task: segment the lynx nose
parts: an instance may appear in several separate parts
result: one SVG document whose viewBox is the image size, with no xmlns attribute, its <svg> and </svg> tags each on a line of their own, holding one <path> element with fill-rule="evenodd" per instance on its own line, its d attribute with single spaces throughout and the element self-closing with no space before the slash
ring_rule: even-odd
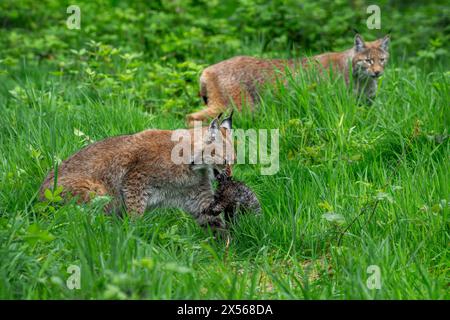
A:
<svg viewBox="0 0 450 320">
<path fill-rule="evenodd" d="M 381 71 L 377 71 L 379 70 L 375 71 L 374 72 L 374 77 L 377 77 L 381 75 Z"/>
</svg>

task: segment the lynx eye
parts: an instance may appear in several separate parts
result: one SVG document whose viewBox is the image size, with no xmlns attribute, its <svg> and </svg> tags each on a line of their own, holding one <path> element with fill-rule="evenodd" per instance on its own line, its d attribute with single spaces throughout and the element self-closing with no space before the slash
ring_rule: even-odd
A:
<svg viewBox="0 0 450 320">
<path fill-rule="evenodd" d="M 380 58 L 380 62 L 384 62 L 385 60 L 385 58 Z"/>
<path fill-rule="evenodd" d="M 366 59 L 365 58 L 365 62 L 369 64 L 372 64 L 372 59 L 368 59 L 370 58 Z"/>
</svg>

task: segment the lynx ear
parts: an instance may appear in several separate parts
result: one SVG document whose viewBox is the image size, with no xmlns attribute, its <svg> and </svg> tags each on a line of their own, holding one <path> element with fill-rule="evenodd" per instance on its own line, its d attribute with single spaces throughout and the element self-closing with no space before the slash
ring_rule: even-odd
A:
<svg viewBox="0 0 450 320">
<path fill-rule="evenodd" d="M 207 142 L 209 143 L 215 140 L 217 132 L 219 128 L 219 117 L 222 115 L 219 115 L 219 116 L 214 119 L 213 119 L 208 128 L 208 135 Z"/>
<path fill-rule="evenodd" d="M 229 130 L 233 129 L 232 128 L 232 118 L 234 109 L 229 116 L 229 117 L 223 120 L 220 126 L 221 127 L 225 128 Z"/>
<path fill-rule="evenodd" d="M 356 34 L 355 36 L 354 43 L 355 51 L 358 52 L 362 51 L 365 47 L 365 44 L 362 38 L 359 34 Z"/>
<path fill-rule="evenodd" d="M 384 51 L 388 51 L 390 42 L 390 35 L 388 34 L 384 36 L 380 41 L 380 46 Z"/>
<path fill-rule="evenodd" d="M 209 126 L 209 130 L 217 130 L 219 127 L 219 122 L 218 118 L 216 118 L 212 120 Z"/>
</svg>

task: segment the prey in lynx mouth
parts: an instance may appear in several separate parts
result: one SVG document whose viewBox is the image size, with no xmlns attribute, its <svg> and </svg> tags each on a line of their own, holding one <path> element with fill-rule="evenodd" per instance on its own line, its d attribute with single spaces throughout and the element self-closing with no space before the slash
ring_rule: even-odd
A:
<svg viewBox="0 0 450 320">
<path fill-rule="evenodd" d="M 221 172 L 215 170 L 216 178 L 219 184 L 214 196 L 214 200 L 211 204 L 205 211 L 205 215 L 217 216 L 223 212 L 226 220 L 230 221 L 235 217 L 237 213 L 243 213 L 252 212 L 256 214 L 261 214 L 261 206 L 255 193 L 246 185 L 242 182 L 236 180 L 232 177 L 230 165 L 226 169 Z"/>
</svg>

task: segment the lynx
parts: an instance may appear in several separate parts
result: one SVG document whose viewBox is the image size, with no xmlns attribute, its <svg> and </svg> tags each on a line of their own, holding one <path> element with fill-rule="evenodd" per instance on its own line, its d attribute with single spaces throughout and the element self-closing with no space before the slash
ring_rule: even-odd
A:
<svg viewBox="0 0 450 320">
<path fill-rule="evenodd" d="M 358 33 L 354 40 L 354 46 L 342 52 L 330 52 L 303 59 L 264 59 L 247 56 L 237 56 L 208 67 L 202 72 L 200 79 L 200 94 L 207 108 L 195 113 L 187 115 L 187 122 L 191 125 L 195 121 L 214 117 L 234 104 L 239 111 L 242 107 L 243 103 L 251 107 L 257 102 L 261 85 L 267 83 L 273 83 L 278 74 L 285 75 L 286 69 L 294 73 L 301 69 L 310 67 L 312 62 L 323 70 L 331 68 L 337 73 L 342 75 L 348 86 L 351 69 L 356 93 L 365 95 L 370 101 L 374 96 L 377 89 L 377 78 L 382 75 L 389 56 L 388 49 L 390 40 L 389 35 L 372 42 L 365 42 Z"/>
<path fill-rule="evenodd" d="M 191 143 L 200 145 L 199 154 L 193 154 L 192 159 L 204 156 L 206 146 L 212 150 L 212 155 L 217 150 L 226 147 L 233 152 L 223 153 L 219 161 L 191 161 L 187 163 L 177 164 L 173 162 L 172 151 L 177 143 L 173 138 L 173 130 L 147 130 L 134 134 L 108 138 L 90 145 L 79 151 L 61 163 L 58 169 L 56 185 L 63 187 L 63 197 L 76 197 L 79 202 L 87 202 L 96 196 L 109 196 L 114 199 L 106 209 L 110 214 L 124 208 L 132 217 L 141 216 L 145 210 L 157 207 L 173 207 L 180 208 L 193 215 L 202 227 L 208 225 L 214 228 L 224 228 L 220 217 L 201 214 L 214 200 L 212 184 L 214 180 L 214 170 L 221 170 L 235 162 L 231 136 L 232 121 L 231 116 L 221 122 L 216 117 L 209 126 L 200 127 L 203 139 L 195 138 L 194 128 L 186 131 L 193 138 Z M 45 179 L 40 189 L 40 195 L 42 200 L 46 189 L 51 189 L 55 183 L 55 172 L 52 170 Z"/>
</svg>

